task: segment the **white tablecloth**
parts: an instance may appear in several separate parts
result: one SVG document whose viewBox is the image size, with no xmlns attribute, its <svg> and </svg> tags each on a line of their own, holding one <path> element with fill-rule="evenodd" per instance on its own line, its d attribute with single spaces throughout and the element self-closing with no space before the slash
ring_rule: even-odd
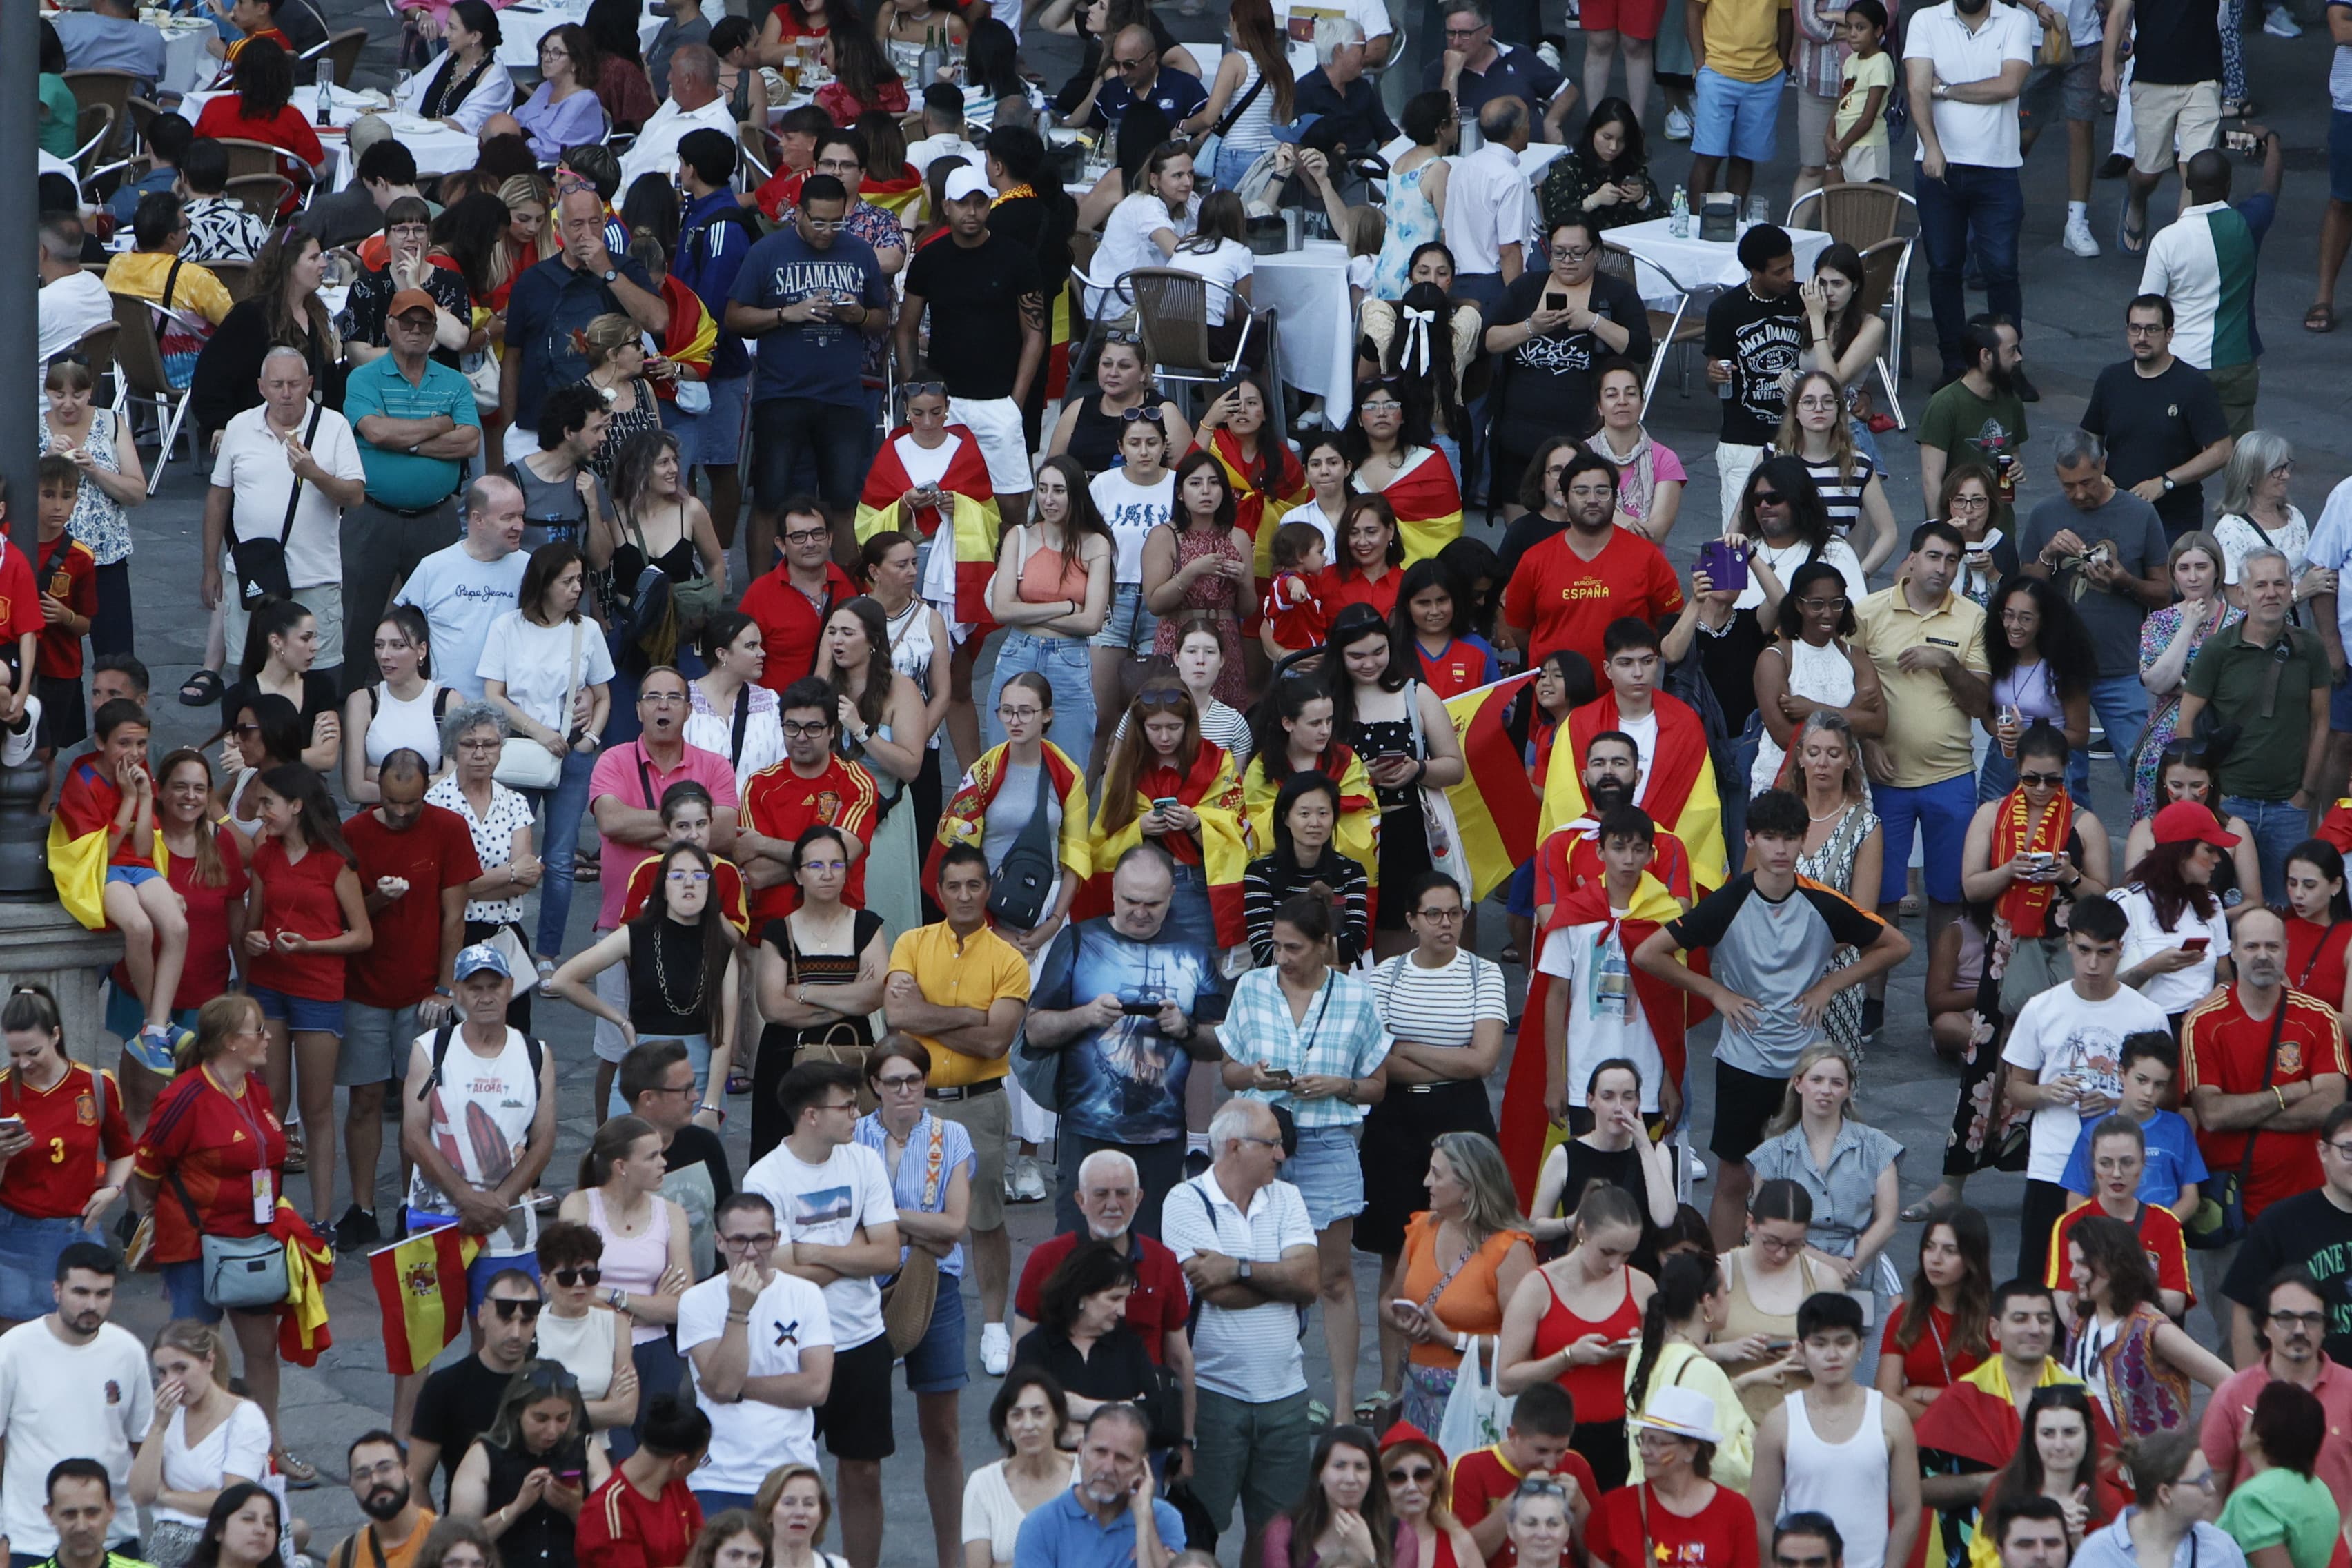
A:
<svg viewBox="0 0 2352 1568">
<path fill-rule="evenodd" d="M 1256 258 L 1250 292 L 1254 309 L 1278 309 L 1282 374 L 1286 384 L 1339 405 L 1347 402 L 1352 394 L 1355 332 L 1347 278 L 1348 254 L 1337 242 L 1307 240 L 1297 252 Z"/>
<path fill-rule="evenodd" d="M 161 92 L 185 94 L 208 86 L 218 73 L 219 62 L 207 51 L 207 43 L 218 37 L 217 30 L 206 22 L 184 20 L 159 27 L 165 47 L 165 68 L 158 88 Z"/>
<path fill-rule="evenodd" d="M 364 114 L 378 113 L 393 126 L 398 141 L 414 154 L 420 174 L 435 175 L 472 169 L 479 154 L 476 138 L 419 117 L 381 110 L 373 95 L 332 88 L 330 115 L 333 127 L 347 128 Z M 352 163 L 341 135 L 322 133 L 320 139 L 328 156 L 327 187 L 338 191 L 347 186 L 353 174 Z M 210 100 L 225 93 L 202 92 L 187 95 L 182 110 L 192 122 Z M 314 107 L 314 89 L 307 85 L 298 88 L 295 104 L 308 112 Z"/>
<path fill-rule="evenodd" d="M 546 32 L 566 23 L 579 23 L 585 17 L 585 3 L 558 3 L 531 6 L 513 5 L 499 13 L 500 41 L 495 58 L 510 71 L 538 71 L 538 43 Z M 667 13 L 654 0 L 649 0 L 646 16 L 640 19 L 640 48 L 650 46 Z"/>
<path fill-rule="evenodd" d="M 1692 214 L 1693 233 L 1685 238 L 1670 235 L 1671 218 L 1664 217 L 1607 230 L 1604 238 L 1631 251 L 1636 257 L 1638 285 L 1645 303 L 1656 309 L 1673 310 L 1684 289 L 1734 286 L 1745 281 L 1748 274 L 1737 257 L 1737 241 L 1704 240 L 1696 237 L 1697 214 Z M 1799 279 L 1809 277 L 1818 257 L 1833 237 L 1825 231 L 1790 228 Z"/>
</svg>

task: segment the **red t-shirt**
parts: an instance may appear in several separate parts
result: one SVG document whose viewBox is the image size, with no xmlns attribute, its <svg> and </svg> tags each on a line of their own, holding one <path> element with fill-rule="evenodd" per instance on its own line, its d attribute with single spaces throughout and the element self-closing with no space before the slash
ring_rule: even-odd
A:
<svg viewBox="0 0 2352 1568">
<path fill-rule="evenodd" d="M 1352 604 L 1368 604 L 1377 610 L 1384 620 L 1392 617 L 1402 580 L 1402 568 L 1389 566 L 1376 583 L 1365 577 L 1351 566 L 1327 567 L 1314 585 L 1328 615 L 1334 622 L 1344 608 Z"/>
<path fill-rule="evenodd" d="M 77 1218 L 101 1182 L 106 1162 L 131 1154 L 134 1144 L 123 1115 L 121 1091 L 112 1075 L 73 1062 L 57 1085 L 45 1091 L 33 1089 L 13 1070 L 0 1069 L 0 1116 L 22 1119 L 32 1139 L 32 1146 L 0 1171 L 0 1205 L 20 1215 L 36 1218 Z"/>
<path fill-rule="evenodd" d="M 1160 1241 L 1129 1231 L 1138 1279 L 1126 1301 L 1125 1321 L 1141 1340 L 1153 1363 L 1161 1361 L 1166 1333 L 1185 1328 L 1190 1313 L 1190 1293 L 1173 1253 Z M 1015 1298 L 1015 1312 L 1034 1322 L 1040 1319 L 1043 1284 L 1082 1239 L 1077 1232 L 1055 1235 L 1031 1250 L 1024 1262 Z"/>
<path fill-rule="evenodd" d="M 713 891 L 721 911 L 739 934 L 749 934 L 749 919 L 746 893 L 740 870 L 731 860 L 713 856 Z M 644 912 L 651 894 L 661 855 L 650 855 L 632 871 L 627 886 L 621 919 L 624 925 Z"/>
<path fill-rule="evenodd" d="M 265 121 L 245 118 L 240 99 L 233 91 L 206 103 L 194 129 L 195 137 L 261 142 L 282 149 L 305 166 L 302 176 L 285 171 L 299 182 L 324 161 L 324 150 L 308 118 L 291 103 L 281 107 L 274 117 Z"/>
<path fill-rule="evenodd" d="M 1452 1509 L 1458 1521 L 1466 1527 L 1475 1526 L 1507 1500 L 1523 1479 L 1523 1472 L 1511 1466 L 1496 1445 L 1456 1457 L 1449 1472 Z M 1586 1458 L 1571 1450 L 1563 1456 L 1553 1474 L 1574 1480 L 1589 1503 L 1601 1496 L 1596 1479 Z M 1486 1568 L 1513 1568 L 1517 1562 L 1516 1548 L 1506 1536 L 1496 1553 L 1486 1560 Z M 1477 1568 L 1475 1563 L 1461 1568 Z"/>
<path fill-rule="evenodd" d="M 1901 1356 L 1906 1387 L 1943 1389 L 1980 1365 L 1985 1356 L 1956 1345 L 1953 1315 L 1941 1308 L 1929 1307 L 1930 1324 L 1906 1352 L 1897 1340 L 1905 1312 L 1900 1308 L 1892 1312 L 1882 1333 L 1881 1359 Z"/>
<path fill-rule="evenodd" d="M 2345 995 L 2347 948 L 2352 948 L 2352 921 L 2333 921 L 2324 926 L 2295 916 L 2285 921 L 2288 948 L 2286 979 L 2291 987 L 2335 1006 Z"/>
<path fill-rule="evenodd" d="M 408 893 L 370 915 L 374 942 L 365 961 L 348 966 L 348 1000 L 387 1010 L 415 1005 L 432 993 L 439 979 L 442 893 L 462 888 L 483 873 L 467 823 L 453 810 L 427 804 L 412 827 L 397 833 L 383 825 L 373 809 L 362 810 L 343 825 L 344 836 L 354 854 L 363 899 L 383 877 L 402 878 L 410 884 Z"/>
<path fill-rule="evenodd" d="M 0 550 L 0 635 L 8 645 L 5 654 L 13 668 L 17 640 L 27 635 L 39 635 L 45 628 L 33 569 L 23 550 L 8 546 Z"/>
<path fill-rule="evenodd" d="M 1758 1525 L 1747 1498 L 1718 1484 L 1712 1500 L 1696 1514 L 1685 1519 L 1662 1505 L 1643 1482 L 1608 1492 L 1596 1506 L 1587 1526 L 1588 1548 L 1595 1563 L 1610 1568 L 1759 1568 L 1759 1553 Z"/>
<path fill-rule="evenodd" d="M 1423 681 L 1443 700 L 1449 700 L 1499 678 L 1499 664 L 1494 649 L 1482 638 L 1452 638 L 1442 653 L 1433 656 L 1415 640 L 1414 648 Z"/>
<path fill-rule="evenodd" d="M 243 901 L 249 883 L 241 840 L 233 830 L 226 826 L 215 829 L 215 847 L 226 874 L 218 888 L 201 880 L 194 856 L 171 856 L 166 869 L 167 883 L 184 900 L 189 933 L 182 976 L 172 1005 L 177 1012 L 195 1008 L 229 988 L 232 962 L 229 908 Z M 118 963 L 112 973 L 116 985 L 127 991 L 131 984 L 127 963 Z"/>
<path fill-rule="evenodd" d="M 760 625 L 766 653 L 760 684 L 778 692 L 812 672 L 825 617 L 834 606 L 857 595 L 860 591 L 837 563 L 828 563 L 826 585 L 822 604 L 814 600 L 791 582 L 788 566 L 781 564 L 759 576 L 744 589 L 739 608 Z"/>
<path fill-rule="evenodd" d="M 1528 664 L 1531 668 L 1554 649 L 1568 648 L 1583 656 L 1597 673 L 1604 668 L 1603 634 L 1610 622 L 1629 616 L 1653 622 L 1681 611 L 1684 603 L 1679 580 L 1657 546 L 1630 531 L 1612 527 L 1599 553 L 1588 563 L 1570 548 L 1573 528 L 1538 542 L 1522 556 L 1503 595 L 1502 614 L 1507 626 L 1529 629 Z"/>
<path fill-rule="evenodd" d="M 123 800 L 122 789 L 107 773 L 101 759 L 92 753 L 77 760 L 59 787 L 55 816 L 69 839 L 79 838 L 94 832 L 110 832 Z M 110 866 L 154 866 L 152 828 L 143 836 L 135 831 L 125 831 L 108 859 Z"/>
<path fill-rule="evenodd" d="M 578 1518 L 574 1544 L 579 1568 L 681 1568 L 704 1522 L 700 1507 L 684 1479 L 672 1479 L 656 1500 L 647 1500 L 616 1467 L 605 1483 L 590 1495 Z"/>
<path fill-rule="evenodd" d="M 2252 1094 L 2262 1090 L 2273 1020 L 2248 1018 L 2234 985 L 2190 1010 L 2182 1023 L 2182 1100 L 2187 1102 L 2199 1086 L 2213 1087 L 2228 1094 Z M 2336 1012 L 2326 1002 L 2289 990 L 2283 994 L 2291 1013 L 2283 1024 L 2273 1086 L 2348 1070 Z M 2316 1189 L 2324 1183 L 2314 1136 L 2308 1131 L 2294 1132 L 2263 1131 L 2242 1195 L 2249 1221 L 2271 1205 L 2294 1194 Z M 2199 1131 L 2197 1142 L 2209 1171 L 2236 1170 L 2242 1163 L 2248 1131 Z"/>
<path fill-rule="evenodd" d="M 247 974 L 248 984 L 310 1000 L 340 1001 L 346 996 L 346 964 L 342 955 L 282 952 L 276 946 L 276 934 L 286 931 L 318 941 L 344 935 L 347 929 L 335 885 L 348 863 L 331 851 L 312 845 L 298 862 L 289 860 L 281 840 L 266 837 L 254 852 L 249 873 L 259 884 L 263 900 L 257 928 L 272 937 L 269 950 L 251 959 Z M 368 957 L 373 963 L 389 957 L 380 940 Z"/>
<path fill-rule="evenodd" d="M 2142 1242 L 2160 1289 L 2180 1291 L 2193 1306 L 2196 1297 L 2186 1264 L 2185 1238 L 2179 1220 L 2168 1208 L 2141 1202 L 2132 1227 Z M 2044 1282 L 2050 1286 L 2072 1290 L 2074 1282 L 2066 1248 L 2074 1224 L 2102 1212 L 2094 1197 L 2067 1211 L 2053 1225 L 2048 1251 Z"/>
<path fill-rule="evenodd" d="M 1328 579 L 1328 573 L 1314 579 L 1294 571 L 1285 570 L 1275 575 L 1261 611 L 1273 624 L 1274 641 L 1286 651 L 1296 652 L 1320 645 L 1328 632 L 1330 616 L 1319 593 L 1319 584 Z"/>
<path fill-rule="evenodd" d="M 277 1194 L 277 1171 L 286 1156 L 286 1138 L 259 1073 L 248 1073 L 235 1098 L 225 1092 L 208 1067 L 180 1074 L 160 1095 L 134 1155 L 134 1173 L 161 1185 L 155 1206 L 155 1260 L 159 1263 L 186 1262 L 198 1256 L 197 1232 L 190 1226 L 189 1208 L 193 1205 L 204 1234 L 230 1238 L 251 1237 L 267 1226 L 254 1218 L 254 1172 L 269 1171 L 272 1200 Z"/>
<path fill-rule="evenodd" d="M 86 617 L 94 617 L 98 606 L 94 553 L 68 534 L 61 534 L 57 541 L 41 542 L 37 587 L 64 603 L 72 613 Z M 44 625 L 37 654 L 37 672 L 45 677 L 79 680 L 83 673 L 83 637 L 62 625 Z"/>
<path fill-rule="evenodd" d="M 759 834 L 791 842 L 810 827 L 823 823 L 856 837 L 869 850 L 878 796 L 874 778 L 861 767 L 849 765 L 837 756 L 829 756 L 824 771 L 814 778 L 802 778 L 788 759 L 760 772 L 745 785 L 740 819 Z M 761 928 L 798 908 L 801 891 L 789 880 L 753 893 L 751 917 Z M 866 858 L 862 853 L 850 868 L 844 886 L 844 902 L 853 908 L 864 908 Z"/>
</svg>

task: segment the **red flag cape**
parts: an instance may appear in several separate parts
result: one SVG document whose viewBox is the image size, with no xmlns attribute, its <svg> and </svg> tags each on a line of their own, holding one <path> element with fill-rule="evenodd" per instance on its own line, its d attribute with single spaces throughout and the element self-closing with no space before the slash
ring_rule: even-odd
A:
<svg viewBox="0 0 2352 1568">
<path fill-rule="evenodd" d="M 1200 742 L 1192 768 L 1176 791 L 1176 798 L 1199 816 L 1202 861 L 1218 946 L 1234 947 L 1247 940 L 1244 910 L 1244 878 L 1253 849 L 1244 795 L 1230 755 L 1213 742 Z M 1139 789 L 1130 820 L 1116 832 L 1105 833 L 1102 816 L 1108 798 L 1096 813 L 1089 851 L 1093 872 L 1077 895 L 1070 917 L 1075 921 L 1110 914 L 1112 878 L 1119 858 L 1142 840 L 1141 817 L 1150 810 L 1150 802 Z"/>
<path fill-rule="evenodd" d="M 950 423 L 945 432 L 952 451 L 937 486 L 950 499 L 949 540 L 952 552 L 955 621 L 968 626 L 988 621 L 987 592 L 994 572 L 999 536 L 999 512 L 981 445 L 967 426 Z M 879 531 L 901 527 L 900 499 L 915 486 L 899 452 L 900 438 L 911 437 L 910 427 L 902 426 L 888 434 L 875 455 L 856 506 L 854 529 L 861 542 Z M 942 525 L 942 508 L 927 508 L 913 520 L 921 538 L 933 538 Z M 935 560 L 930 567 L 933 583 L 939 578 L 940 563 Z M 932 581 L 919 586 L 929 597 Z"/>
<path fill-rule="evenodd" d="M 1917 1445 L 1921 1450 L 1934 1449 L 1993 1469 L 2006 1465 L 2014 1455 L 2024 1433 L 2016 1406 L 1965 1376 L 1956 1380 L 1928 1407 L 1915 1427 Z M 2104 1461 L 2116 1453 L 2118 1436 L 2096 1400 L 2092 1402 L 2096 1447 Z"/>
<path fill-rule="evenodd" d="M 1675 832 L 1689 851 L 1697 886 L 1710 891 L 1727 881 L 1717 784 L 1702 720 L 1691 707 L 1661 691 L 1652 698 L 1659 732 L 1638 801 L 1660 827 Z M 1555 747 L 1547 781 L 1544 820 L 1547 829 L 1587 814 L 1580 771 L 1592 740 L 1601 732 L 1622 728 L 1614 691 L 1570 711 L 1567 749 Z"/>
</svg>

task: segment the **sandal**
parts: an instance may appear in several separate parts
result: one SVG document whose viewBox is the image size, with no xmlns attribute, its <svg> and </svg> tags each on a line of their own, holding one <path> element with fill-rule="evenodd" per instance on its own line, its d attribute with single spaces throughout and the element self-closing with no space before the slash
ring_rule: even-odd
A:
<svg viewBox="0 0 2352 1568">
<path fill-rule="evenodd" d="M 2147 235 L 2144 219 L 2142 229 L 2135 231 L 2128 224 L 2128 202 L 2119 206 L 2116 242 L 2119 250 L 2127 255 L 2137 256 L 2144 255 L 2147 247 Z"/>
<path fill-rule="evenodd" d="M 2336 313 L 2332 303 L 2315 302 L 2306 310 L 2302 323 L 2305 331 L 2316 334 L 2331 333 L 2336 328 Z"/>
<path fill-rule="evenodd" d="M 731 1098 L 751 1094 L 753 1086 L 751 1079 L 747 1073 L 730 1070 L 725 1081 L 725 1093 Z"/>
<path fill-rule="evenodd" d="M 1310 1430 L 1318 1432 L 1325 1430 L 1331 1425 L 1332 1414 L 1328 1405 L 1319 1399 L 1312 1399 L 1307 1407 Z"/>
<path fill-rule="evenodd" d="M 221 675 L 211 668 L 200 668 L 192 674 L 183 684 L 179 691 L 179 699 L 184 706 L 200 707 L 216 704 L 224 694 L 225 687 Z"/>
<path fill-rule="evenodd" d="M 601 872 L 601 862 L 599 858 L 590 855 L 575 853 L 574 867 L 574 884 L 592 883 L 598 881 Z"/>
<path fill-rule="evenodd" d="M 303 1129 L 297 1123 L 284 1128 L 287 1152 L 280 1168 L 284 1174 L 301 1174 L 307 1173 L 307 1153 Z"/>
<path fill-rule="evenodd" d="M 301 1458 L 289 1449 L 281 1447 L 273 1450 L 272 1459 L 289 1488 L 298 1489 L 312 1488 L 318 1484 L 318 1473 L 315 1467 Z"/>
</svg>

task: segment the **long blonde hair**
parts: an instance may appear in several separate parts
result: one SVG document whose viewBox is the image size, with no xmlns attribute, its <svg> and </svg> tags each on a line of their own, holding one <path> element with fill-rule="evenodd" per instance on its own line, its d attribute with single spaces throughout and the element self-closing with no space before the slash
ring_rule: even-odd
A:
<svg viewBox="0 0 2352 1568">
<path fill-rule="evenodd" d="M 1773 443 L 1775 452 L 1802 458 L 1802 431 L 1798 423 L 1797 405 L 1806 386 L 1816 380 L 1826 383 L 1837 402 L 1838 413 L 1827 433 L 1840 482 L 1852 482 L 1860 458 L 1853 443 L 1846 413 L 1845 389 L 1833 374 L 1817 369 L 1799 375 L 1787 398 L 1784 416 Z"/>
<path fill-rule="evenodd" d="M 1824 1038 L 1802 1048 L 1790 1072 L 1780 1108 L 1766 1129 L 1766 1137 L 1777 1136 L 1799 1125 L 1801 1115 L 1801 1097 L 1797 1086 L 1812 1067 L 1824 1060 L 1835 1058 L 1845 1070 L 1848 1080 L 1848 1097 L 1841 1113 L 1844 1121 L 1857 1122 L 1861 1121 L 1855 1103 L 1855 1076 L 1853 1060 L 1843 1047 Z"/>
</svg>

